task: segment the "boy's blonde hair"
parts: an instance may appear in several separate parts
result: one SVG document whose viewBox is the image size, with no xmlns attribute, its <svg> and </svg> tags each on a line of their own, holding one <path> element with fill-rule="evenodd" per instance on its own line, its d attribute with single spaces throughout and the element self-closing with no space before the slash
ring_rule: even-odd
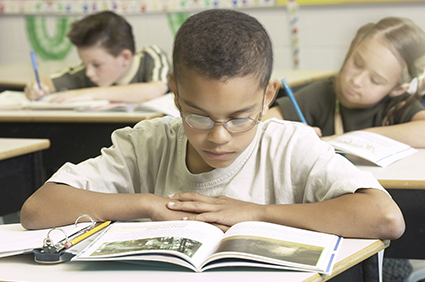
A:
<svg viewBox="0 0 425 282">
<path fill-rule="evenodd" d="M 356 35 L 351 44 L 344 61 L 342 68 L 343 68 L 357 45 L 364 40 L 368 38 L 379 40 L 385 43 L 396 57 L 400 59 L 406 66 L 400 79 L 398 85 L 400 86 L 404 83 L 408 83 L 414 78 L 420 76 L 424 72 L 425 66 L 425 32 L 410 19 L 397 17 L 385 17 L 377 23 L 369 23 L 363 26 L 357 31 Z M 383 120 L 383 125 L 388 125 L 390 117 L 395 113 L 401 110 L 410 104 L 416 99 L 419 99 L 424 88 L 423 84 L 418 86 L 415 94 L 406 96 L 391 108 L 387 112 Z M 337 84 L 337 89 L 339 88 Z"/>
</svg>

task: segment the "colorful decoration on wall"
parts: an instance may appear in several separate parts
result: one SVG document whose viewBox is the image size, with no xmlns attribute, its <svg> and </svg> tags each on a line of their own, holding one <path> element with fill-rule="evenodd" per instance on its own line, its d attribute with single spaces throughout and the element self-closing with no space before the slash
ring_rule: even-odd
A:
<svg viewBox="0 0 425 282">
<path fill-rule="evenodd" d="M 299 43 L 299 38 L 298 34 L 299 32 L 298 27 L 298 23 L 299 19 L 298 14 L 299 7 L 297 1 L 298 0 L 288 0 L 287 3 L 287 12 L 289 21 L 290 37 L 291 46 L 293 62 L 293 68 L 298 70 L 299 66 L 299 50 L 300 52 Z"/>
<path fill-rule="evenodd" d="M 63 60 L 72 48 L 72 44 L 66 36 L 68 31 L 71 18 L 67 17 L 61 17 L 56 19 L 55 33 L 51 36 L 49 33 L 46 26 L 46 19 L 43 17 L 28 16 L 25 18 L 26 22 L 27 33 L 30 43 L 36 54 L 45 60 Z"/>
<path fill-rule="evenodd" d="M 213 8 L 240 8 L 261 7 L 274 6 L 276 0 L 0 0 L 0 14 L 25 14 L 32 15 L 41 14 L 46 15 L 50 14 L 59 15 L 68 15 L 72 14 L 77 15 L 87 14 L 107 10 L 111 10 L 120 14 L 136 14 L 154 12 L 186 12 L 195 11 Z"/>
<path fill-rule="evenodd" d="M 175 34 L 183 23 L 190 15 L 189 13 L 168 13 L 167 16 L 170 28 L 173 34 Z"/>
</svg>

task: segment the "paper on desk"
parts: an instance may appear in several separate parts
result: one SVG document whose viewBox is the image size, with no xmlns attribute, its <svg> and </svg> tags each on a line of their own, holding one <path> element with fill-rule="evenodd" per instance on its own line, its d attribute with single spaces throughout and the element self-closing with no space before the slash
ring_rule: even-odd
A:
<svg viewBox="0 0 425 282">
<path fill-rule="evenodd" d="M 7 90 L 0 94 L 0 110 L 26 109 L 31 110 L 73 110 L 81 108 L 93 108 L 109 104 L 110 102 L 107 100 L 96 100 L 80 101 L 61 103 L 53 103 L 49 101 L 57 94 L 51 94 L 38 101 L 31 101 L 27 99 L 24 92 L 16 91 L 11 91 Z"/>
<path fill-rule="evenodd" d="M 81 111 L 108 112 L 147 112 L 160 113 L 171 116 L 176 117 L 180 117 L 180 113 L 175 105 L 174 100 L 174 94 L 168 93 L 159 97 L 139 104 L 116 103 L 112 103 L 105 105 L 101 105 L 96 107 L 82 108 L 77 111 Z"/>
<path fill-rule="evenodd" d="M 43 245 L 43 241 L 47 236 L 48 232 L 52 229 L 28 230 L 24 229 L 21 224 L 10 224 L 0 225 L 0 258 L 24 253 L 25 252 L 37 248 L 41 248 Z M 87 222 L 78 223 L 76 228 L 74 224 L 66 226 L 60 228 L 64 230 L 67 234 L 69 236 L 75 232 L 84 228 L 92 223 Z M 65 238 L 64 234 L 59 230 L 53 230 L 49 235 L 55 244 Z"/>
<path fill-rule="evenodd" d="M 381 135 L 375 133 L 362 131 L 353 131 L 348 133 L 338 136 L 327 141 L 329 143 L 339 152 L 353 155 L 361 158 L 379 166 L 385 167 L 396 161 L 406 157 L 416 152 L 417 150 L 408 145 Z"/>
<path fill-rule="evenodd" d="M 20 94 L 24 92 L 10 91 L 5 91 L 1 93 L 0 94 L 0 109 L 3 110 L 8 110 L 21 109 L 23 104 L 28 101 L 28 100 L 25 95 Z"/>
</svg>

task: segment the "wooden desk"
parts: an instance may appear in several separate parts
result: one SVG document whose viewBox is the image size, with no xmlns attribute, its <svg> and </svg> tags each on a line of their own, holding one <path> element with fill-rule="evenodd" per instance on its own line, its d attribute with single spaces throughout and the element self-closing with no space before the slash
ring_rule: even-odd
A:
<svg viewBox="0 0 425 282">
<path fill-rule="evenodd" d="M 231 268 L 197 273 L 187 270 L 172 268 L 154 267 L 116 262 L 69 262 L 51 265 L 42 265 L 35 263 L 32 255 L 20 255 L 12 257 L 0 258 L 0 281 L 40 281 L 47 282 L 59 280 L 63 282 L 72 281 L 135 281 L 143 280 L 156 281 L 190 282 L 195 281 L 207 282 L 212 281 L 286 281 L 297 282 L 304 281 L 308 282 L 319 281 L 364 281 L 364 274 L 360 264 L 372 256 L 376 257 L 378 252 L 388 247 L 390 241 L 354 239 L 345 239 L 339 254 L 331 277 L 323 277 L 317 273 L 273 270 L 250 268 Z M 366 281 L 379 281 L 373 278 Z"/>
<path fill-rule="evenodd" d="M 283 84 L 281 83 L 281 79 L 285 79 L 290 87 L 293 88 L 293 91 L 305 85 L 315 81 L 335 75 L 338 71 L 324 70 L 275 70 L 272 74 L 272 78 L 277 78 L 280 82 L 280 87 L 283 88 Z"/>
<path fill-rule="evenodd" d="M 308 84 L 321 79 L 329 77 L 336 74 L 336 71 L 322 70 L 275 70 L 272 74 L 272 78 L 276 78 L 279 80 L 280 86 L 276 99 L 282 97 L 287 96 L 286 90 L 285 90 L 281 81 L 284 78 L 293 92 L 295 92 L 302 88 Z"/>
<path fill-rule="evenodd" d="M 120 112 L 109 113 L 89 112 L 61 111 L 0 111 L 0 133 L 1 137 L 19 138 L 45 138 L 51 141 L 51 149 L 42 152 L 46 178 L 51 176 L 55 171 L 67 161 L 77 163 L 100 154 L 101 148 L 112 145 L 110 137 L 112 132 L 116 129 L 128 126 L 133 126 L 138 122 L 142 120 L 162 116 L 162 114 L 137 112 L 132 113 Z"/>
<path fill-rule="evenodd" d="M 0 138 L 0 181 L 1 185 L 0 192 L 0 216 L 19 211 L 24 202 L 43 182 L 43 171 L 41 150 L 47 149 L 50 145 L 50 141 L 46 139 L 18 139 Z"/>
<path fill-rule="evenodd" d="M 27 63 L 0 65 L 0 91 L 8 89 L 23 89 L 28 82 L 35 80 L 35 75 L 31 63 L 29 53 Z M 289 86 L 295 88 L 299 87 L 316 80 L 331 76 L 337 73 L 336 71 L 322 70 L 275 70 L 272 74 L 272 78 L 276 78 L 280 79 L 285 78 Z M 79 61 L 40 61 L 38 65 L 39 69 L 39 76 L 47 76 L 55 72 L 63 69 L 67 67 L 77 65 Z"/>
<path fill-rule="evenodd" d="M 406 231 L 400 239 L 391 241 L 391 246 L 385 252 L 385 257 L 413 259 L 425 259 L 425 239 L 424 241 L 425 226 L 425 148 L 422 148 L 416 153 L 392 164 L 385 168 L 360 164 L 358 160 L 354 161 L 357 167 L 363 170 L 370 171 L 388 191 L 399 206 L 403 213 L 406 225 Z"/>
<path fill-rule="evenodd" d="M 3 90 L 10 89 L 17 89 L 22 90 L 28 82 L 35 80 L 35 75 L 34 70 L 32 66 L 29 53 L 28 56 L 28 63 L 10 64 L 0 65 L 0 88 L 3 88 Z M 78 64 L 80 62 L 72 61 L 42 61 L 38 63 L 39 76 L 48 76 L 53 73 L 61 70 L 69 66 L 73 66 Z"/>
</svg>

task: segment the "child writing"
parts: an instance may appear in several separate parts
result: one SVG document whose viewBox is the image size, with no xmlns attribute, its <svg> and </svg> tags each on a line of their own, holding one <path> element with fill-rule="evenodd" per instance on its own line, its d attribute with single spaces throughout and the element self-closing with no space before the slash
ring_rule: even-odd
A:
<svg viewBox="0 0 425 282">
<path fill-rule="evenodd" d="M 425 65 L 425 33 L 409 19 L 388 17 L 375 24 L 369 23 L 360 28 L 351 44 L 340 72 L 337 76 L 318 81 L 303 88 L 295 93 L 296 100 L 309 125 L 314 126 L 319 136 L 326 136 L 339 135 L 349 131 L 358 130 L 364 130 L 374 132 L 408 144 L 414 147 L 425 147 L 425 110 L 419 99 L 423 94 L 424 87 L 423 76 Z M 262 120 L 274 117 L 290 120 L 301 121 L 288 97 L 283 97 L 276 100 L 278 106 L 272 108 Z"/>
<path fill-rule="evenodd" d="M 28 84 L 24 90 L 29 100 L 38 100 L 45 95 L 52 93 L 61 92 L 50 101 L 55 102 L 66 102 L 86 100 L 109 100 L 115 102 L 143 102 L 161 96 L 168 91 L 167 77 L 170 66 L 169 61 L 165 53 L 155 45 L 149 46 L 143 46 L 139 52 L 135 53 L 135 45 L 132 28 L 122 17 L 110 11 L 106 11 L 88 16 L 72 24 L 68 37 L 76 47 L 83 64 L 49 76 L 41 78 L 41 90 L 35 81 Z"/>
<path fill-rule="evenodd" d="M 264 122 L 260 121 L 275 97 L 278 87 L 278 80 L 270 80 L 273 62 L 272 43 L 263 26 L 253 17 L 234 10 L 211 9 L 195 14 L 187 19 L 176 34 L 173 53 L 173 72 L 169 76 L 170 89 L 175 93 L 175 103 L 181 114 L 180 118 L 167 117 L 142 121 L 133 128 L 119 129 L 112 134 L 113 146 L 102 150 L 102 155 L 76 165 L 67 163 L 24 203 L 21 213 L 21 223 L 25 228 L 32 229 L 72 224 L 81 213 L 90 214 L 95 221 L 147 218 L 154 220 L 197 220 L 211 223 L 224 230 L 238 222 L 251 220 L 263 221 L 352 237 L 385 238 L 396 239 L 404 233 L 404 219 L 396 204 L 370 173 L 359 170 L 343 157 L 335 153 L 330 145 L 320 140 L 311 128 L 298 123 L 273 119 Z"/>
</svg>

